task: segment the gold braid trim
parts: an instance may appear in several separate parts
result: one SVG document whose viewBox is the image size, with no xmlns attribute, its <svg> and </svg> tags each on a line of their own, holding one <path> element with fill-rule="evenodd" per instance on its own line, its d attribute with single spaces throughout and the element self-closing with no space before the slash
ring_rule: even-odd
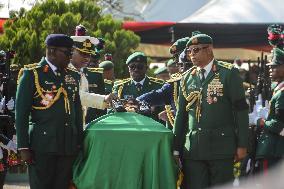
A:
<svg viewBox="0 0 284 189">
<path fill-rule="evenodd" d="M 165 109 L 167 114 L 167 116 L 171 125 L 174 127 L 174 116 L 171 110 L 171 105 L 165 105 Z"/>
<path fill-rule="evenodd" d="M 123 89 L 124 85 L 120 85 L 118 89 L 118 98 L 121 99 Z"/>
<path fill-rule="evenodd" d="M 174 86 L 173 97 L 174 103 L 177 108 L 178 105 L 178 87 L 177 82 L 174 82 Z"/>
<path fill-rule="evenodd" d="M 23 74 L 24 68 L 21 68 L 18 74 L 17 81 L 17 86 L 19 83 L 20 79 Z"/>
<path fill-rule="evenodd" d="M 69 103 L 67 91 L 61 86 L 58 90 L 48 91 L 45 90 L 41 87 L 40 86 L 39 81 L 38 74 L 36 70 L 33 70 L 35 82 L 36 90 L 36 92 L 39 94 L 35 97 L 39 97 L 39 96 L 44 100 L 49 102 L 47 106 L 43 107 L 31 106 L 35 109 L 40 110 L 48 109 L 49 108 L 59 99 L 61 94 L 63 94 L 64 95 L 65 111 L 70 114 L 70 105 Z M 54 98 L 52 99 L 50 99 L 45 96 L 44 96 L 43 92 L 55 92 L 56 94 Z"/>
<path fill-rule="evenodd" d="M 198 122 L 199 122 L 201 114 L 201 103 L 202 95 L 201 91 L 202 89 L 199 91 L 194 91 L 192 92 L 188 95 L 187 96 L 186 89 L 184 79 L 181 82 L 182 92 L 184 97 L 188 103 L 186 106 L 186 111 L 189 111 L 190 107 L 196 102 L 197 102 L 196 105 L 196 117 Z"/>
</svg>

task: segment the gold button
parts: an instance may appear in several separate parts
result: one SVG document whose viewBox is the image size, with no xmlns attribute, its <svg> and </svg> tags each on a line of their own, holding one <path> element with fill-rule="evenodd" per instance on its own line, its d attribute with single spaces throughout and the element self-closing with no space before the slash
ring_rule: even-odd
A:
<svg viewBox="0 0 284 189">
<path fill-rule="evenodd" d="M 65 126 L 68 126 L 68 123 L 65 123 Z"/>
</svg>

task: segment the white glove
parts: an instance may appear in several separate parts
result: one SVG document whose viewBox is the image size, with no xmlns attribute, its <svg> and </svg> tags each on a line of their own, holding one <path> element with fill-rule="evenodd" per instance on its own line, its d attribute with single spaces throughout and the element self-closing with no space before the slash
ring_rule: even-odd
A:
<svg viewBox="0 0 284 189">
<path fill-rule="evenodd" d="M 5 108 L 5 96 L 1 99 L 0 106 L 0 113 L 3 113 Z"/>
<path fill-rule="evenodd" d="M 8 110 L 10 110 L 10 111 L 14 109 L 15 103 L 13 99 L 14 98 L 11 98 L 6 105 Z"/>
<path fill-rule="evenodd" d="M 266 107 L 262 107 L 260 108 L 259 108 L 257 112 L 257 116 L 264 119 L 267 119 L 269 113 L 269 109 Z"/>
<path fill-rule="evenodd" d="M 284 136 L 284 129 L 282 129 L 282 130 L 279 134 L 280 136 Z"/>
<path fill-rule="evenodd" d="M 7 145 L 3 145 L 3 149 L 4 148 L 8 150 L 10 150 L 16 153 L 17 153 L 17 144 L 11 140 L 10 140 Z"/>
</svg>

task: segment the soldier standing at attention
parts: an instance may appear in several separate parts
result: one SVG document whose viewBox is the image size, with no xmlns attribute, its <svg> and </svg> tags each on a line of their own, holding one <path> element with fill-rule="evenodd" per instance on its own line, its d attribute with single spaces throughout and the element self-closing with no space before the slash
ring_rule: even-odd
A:
<svg viewBox="0 0 284 189">
<path fill-rule="evenodd" d="M 24 69 L 23 74 L 20 78 L 16 96 L 16 122 L 18 149 L 22 160 L 29 164 L 29 177 L 31 189 L 67 189 L 71 180 L 72 172 L 72 166 L 82 142 L 83 127 L 82 122 L 82 108 L 79 93 L 79 85 L 80 75 L 76 72 L 67 68 L 72 54 L 73 41 L 70 37 L 63 34 L 50 34 L 46 39 L 46 57 L 39 63 Z"/>
<path fill-rule="evenodd" d="M 270 74 L 272 81 L 276 81 L 277 85 L 274 89 L 272 97 L 270 101 L 270 107 L 269 111 L 266 111 L 260 115 L 260 111 L 258 114 L 255 112 L 249 114 L 250 124 L 252 125 L 256 125 L 260 128 L 261 132 L 257 142 L 256 157 L 259 161 L 259 168 L 263 173 L 267 173 L 267 169 L 268 169 L 276 165 L 283 159 L 284 151 L 284 51 L 276 47 L 273 51 L 273 58 L 271 63 L 267 64 L 270 68 Z M 265 112 L 269 112 L 267 117 Z"/>
<path fill-rule="evenodd" d="M 189 57 L 194 65 L 183 77 L 181 81 L 177 111 L 174 126 L 175 141 L 174 152 L 175 158 L 179 161 L 179 154 L 182 153 L 184 176 L 184 189 L 201 189 L 225 183 L 233 180 L 233 166 L 234 160 L 239 160 L 245 157 L 247 151 L 248 135 L 248 106 L 245 100 L 245 93 L 242 85 L 242 81 L 237 70 L 231 64 L 215 60 L 213 53 L 213 41 L 211 37 L 205 34 L 198 34 L 191 37 L 187 43 L 186 53 Z"/>
<path fill-rule="evenodd" d="M 103 73 L 105 88 L 105 92 L 106 94 L 110 94 L 112 91 L 113 84 L 115 79 L 114 74 L 114 65 L 112 61 L 106 60 L 104 61 L 99 64 L 99 68 L 102 68 L 103 69 Z"/>
</svg>

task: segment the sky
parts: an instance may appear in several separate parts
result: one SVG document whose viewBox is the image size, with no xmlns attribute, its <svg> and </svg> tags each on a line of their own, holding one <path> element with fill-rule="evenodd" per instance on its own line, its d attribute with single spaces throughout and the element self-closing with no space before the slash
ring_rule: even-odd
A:
<svg viewBox="0 0 284 189">
<path fill-rule="evenodd" d="M 32 4 L 36 1 L 34 0 L 0 0 L 0 4 L 2 4 L 5 6 L 1 9 L 0 10 L 0 18 L 8 18 L 9 16 L 9 10 L 18 10 L 22 7 L 27 8 L 25 9 L 30 9 Z"/>
</svg>

